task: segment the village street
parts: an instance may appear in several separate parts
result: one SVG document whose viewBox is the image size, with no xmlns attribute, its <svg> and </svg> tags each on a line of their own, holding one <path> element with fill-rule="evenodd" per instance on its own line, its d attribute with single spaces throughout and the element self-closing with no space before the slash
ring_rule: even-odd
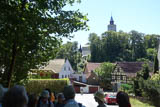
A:
<svg viewBox="0 0 160 107">
<path fill-rule="evenodd" d="M 76 94 L 75 101 L 76 99 L 76 101 L 81 103 L 87 107 L 97 107 L 98 103 L 97 105 L 97 102 L 95 102 L 93 94 L 86 94 L 80 95 L 82 94 Z M 107 107 L 118 107 L 118 105 L 107 105 Z"/>
</svg>

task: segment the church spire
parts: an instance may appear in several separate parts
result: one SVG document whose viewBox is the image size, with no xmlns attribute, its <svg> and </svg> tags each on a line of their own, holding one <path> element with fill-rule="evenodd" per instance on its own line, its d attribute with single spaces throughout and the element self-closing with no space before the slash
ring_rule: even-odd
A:
<svg viewBox="0 0 160 107">
<path fill-rule="evenodd" d="M 110 24 L 110 25 L 114 25 L 114 21 L 112 16 L 111 15 Z"/>
<path fill-rule="evenodd" d="M 115 26 L 114 21 L 112 16 L 111 14 L 110 22 L 108 26 L 108 31 L 115 31 L 116 33 L 116 24 Z"/>
</svg>

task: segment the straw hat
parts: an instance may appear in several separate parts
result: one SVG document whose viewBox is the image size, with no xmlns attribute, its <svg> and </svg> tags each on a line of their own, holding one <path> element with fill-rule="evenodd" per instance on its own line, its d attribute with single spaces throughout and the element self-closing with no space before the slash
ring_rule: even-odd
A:
<svg viewBox="0 0 160 107">
<path fill-rule="evenodd" d="M 105 96 L 103 92 L 102 91 L 98 91 L 94 94 L 95 95 L 93 96 L 97 98 L 103 102 L 105 102 Z"/>
</svg>

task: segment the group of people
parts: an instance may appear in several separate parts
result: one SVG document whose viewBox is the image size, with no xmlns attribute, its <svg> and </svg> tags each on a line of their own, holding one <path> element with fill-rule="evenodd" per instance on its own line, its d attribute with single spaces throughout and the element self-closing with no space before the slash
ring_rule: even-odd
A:
<svg viewBox="0 0 160 107">
<path fill-rule="evenodd" d="M 24 86 L 17 85 L 9 89 L 3 88 L 2 84 L 1 86 L 0 84 L 0 107 L 85 107 L 83 104 L 79 103 L 75 100 L 75 93 L 76 95 L 73 85 L 65 86 L 63 91 L 62 93 L 58 93 L 56 97 L 53 94 L 50 90 L 51 89 L 44 89 L 38 98 L 35 94 L 32 94 L 28 95 L 24 87 Z M 119 105 L 119 107 L 131 107 L 129 100 L 129 98 L 127 94 L 123 92 L 118 92 L 117 97 L 117 102 Z M 105 102 L 105 96 L 103 92 L 102 91 L 98 91 L 94 94 L 94 98 L 98 105 L 97 107 L 106 107 Z"/>
</svg>

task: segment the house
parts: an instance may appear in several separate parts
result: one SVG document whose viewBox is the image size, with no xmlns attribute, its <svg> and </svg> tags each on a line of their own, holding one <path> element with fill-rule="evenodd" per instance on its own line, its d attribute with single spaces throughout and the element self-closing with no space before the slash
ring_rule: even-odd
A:
<svg viewBox="0 0 160 107">
<path fill-rule="evenodd" d="M 80 93 L 80 89 L 82 88 L 83 92 L 86 93 L 94 93 L 99 90 L 100 90 L 100 86 L 98 85 L 88 85 L 88 84 L 76 81 L 74 81 L 73 84 L 74 87 L 76 92 L 79 93 Z"/>
<path fill-rule="evenodd" d="M 84 74 L 86 74 L 86 78 L 87 84 L 94 85 L 98 85 L 98 77 L 94 72 L 94 70 L 98 68 L 99 66 L 100 68 L 101 63 L 94 63 L 88 62 L 86 65 L 85 69 Z"/>
<path fill-rule="evenodd" d="M 40 69 L 40 70 L 46 72 L 44 73 L 49 72 L 53 73 L 52 74 L 52 78 L 58 78 L 56 79 L 60 78 L 58 79 L 63 78 L 69 78 L 71 80 L 75 80 L 81 82 L 86 83 L 86 75 L 82 73 L 75 72 L 72 67 L 68 59 L 64 60 L 66 59 L 53 59 L 55 60 L 50 60 L 46 66 Z"/>
<path fill-rule="evenodd" d="M 131 79 L 132 78 L 136 77 L 136 73 L 140 71 L 141 69 L 142 71 L 142 64 L 143 66 L 144 62 L 117 62 L 116 65 L 114 72 L 112 72 L 112 82 L 115 83 L 126 83 L 130 81 Z M 149 63 L 150 68 L 153 68 L 153 63 Z M 150 75 L 152 74 L 151 72 Z"/>
<path fill-rule="evenodd" d="M 74 80 L 78 81 L 79 82 L 86 83 L 87 82 L 86 79 L 86 75 L 83 73 L 79 73 L 75 72 L 73 75 Z"/>
<path fill-rule="evenodd" d="M 52 76 L 52 78 L 71 78 L 74 76 L 72 75 L 74 72 L 74 70 L 73 70 L 71 65 L 69 61 L 67 60 L 69 59 L 64 60 L 66 59 L 53 59 L 55 60 L 50 60 L 46 66 L 38 70 L 40 70 L 45 72 L 50 71 L 54 72 L 53 73 Z"/>
<path fill-rule="evenodd" d="M 85 71 L 84 72 L 80 74 L 76 73 L 72 74 L 74 75 L 74 77 L 79 77 L 79 79 L 77 78 L 77 80 L 72 82 L 72 83 L 74 86 L 76 92 L 79 93 L 81 88 L 83 88 L 83 91 L 86 93 L 94 93 L 99 90 L 100 90 L 100 87 L 98 81 L 98 77 L 94 71 L 96 68 L 100 67 L 100 64 L 102 63 L 92 63 L 88 62 L 85 67 Z"/>
</svg>

